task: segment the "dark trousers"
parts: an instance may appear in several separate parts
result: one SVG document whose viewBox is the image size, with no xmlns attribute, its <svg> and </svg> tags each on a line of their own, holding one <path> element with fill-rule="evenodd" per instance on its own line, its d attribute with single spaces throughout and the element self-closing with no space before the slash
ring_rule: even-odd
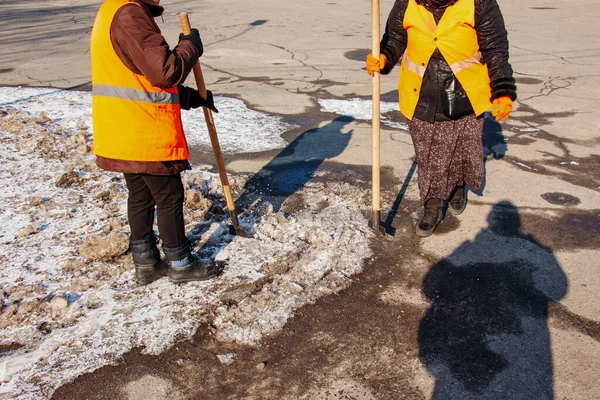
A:
<svg viewBox="0 0 600 400">
<path fill-rule="evenodd" d="M 177 248 L 186 242 L 183 212 L 184 190 L 180 174 L 164 176 L 157 175 L 124 173 L 129 192 L 128 201 L 128 216 L 132 241 L 146 239 L 153 234 L 154 213 L 156 207 L 159 236 L 165 248 Z"/>
</svg>

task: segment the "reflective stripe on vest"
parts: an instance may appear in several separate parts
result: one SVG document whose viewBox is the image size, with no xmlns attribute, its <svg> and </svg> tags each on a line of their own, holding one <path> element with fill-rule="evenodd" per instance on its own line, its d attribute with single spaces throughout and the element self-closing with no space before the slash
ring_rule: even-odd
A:
<svg viewBox="0 0 600 400">
<path fill-rule="evenodd" d="M 189 152 L 183 129 L 177 87 L 163 89 L 152 85 L 146 77 L 132 72 L 119 58 L 113 48 L 110 36 L 110 28 L 117 11 L 124 6 L 142 7 L 138 3 L 128 0 L 105 0 L 96 17 L 91 37 L 92 101 L 93 139 L 94 153 L 103 157 L 120 160 L 141 161 L 157 161 L 184 160 L 189 158 Z"/>
<path fill-rule="evenodd" d="M 92 96 L 100 96 L 111 97 L 129 100 L 160 104 L 179 104 L 179 95 L 165 92 L 147 92 L 143 90 L 125 88 L 116 86 L 106 85 L 94 85 L 92 91 Z"/>
<path fill-rule="evenodd" d="M 424 77 L 426 69 L 425 67 L 411 61 L 408 57 L 406 52 L 405 52 L 402 57 L 402 63 L 409 71 L 413 72 L 418 75 L 422 78 Z"/>
<path fill-rule="evenodd" d="M 477 52 L 474 56 L 468 59 L 456 62 L 456 63 L 450 65 L 450 67 L 454 74 L 457 75 L 463 70 L 469 68 L 473 67 L 472 66 L 481 64 L 481 62 L 482 56 L 480 52 Z"/>
<path fill-rule="evenodd" d="M 491 89 L 487 67 L 480 62 L 482 58 L 477 39 L 477 34 L 474 28 L 474 0 L 459 0 L 454 4 L 446 9 L 438 25 L 430 12 L 414 0 L 409 0 L 403 21 L 403 25 L 407 32 L 408 37 L 406 50 L 401 59 L 399 90 L 400 109 L 405 118 L 412 119 L 419 99 L 423 78 L 431 57 L 436 49 L 438 49 L 465 90 L 477 116 L 490 108 Z"/>
<path fill-rule="evenodd" d="M 455 75 L 459 73 L 463 69 L 469 68 L 476 64 L 481 64 L 482 54 L 479 52 L 472 57 L 468 59 L 457 62 L 449 66 Z M 424 77 L 426 69 L 425 67 L 411 61 L 408 57 L 406 51 L 401 58 L 402 62 L 406 64 L 406 68 L 412 72 L 417 73 L 420 77 Z"/>
</svg>

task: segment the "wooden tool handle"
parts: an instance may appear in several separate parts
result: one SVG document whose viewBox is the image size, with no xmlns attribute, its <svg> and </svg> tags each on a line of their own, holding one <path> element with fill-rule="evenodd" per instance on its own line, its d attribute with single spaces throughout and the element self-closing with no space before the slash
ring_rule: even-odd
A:
<svg viewBox="0 0 600 400">
<path fill-rule="evenodd" d="M 380 72 L 374 72 L 373 77 L 372 112 L 372 156 L 373 160 L 372 169 L 372 207 L 373 211 L 380 211 Z M 371 0 L 372 16 L 372 52 L 373 56 L 379 59 L 380 53 L 380 5 L 379 0 Z"/>
<path fill-rule="evenodd" d="M 211 109 L 207 107 L 203 107 L 204 114 L 215 158 L 217 168 L 220 178 L 226 200 L 228 210 L 233 214 L 235 211 L 235 207 L 229 185 L 224 163 Z M 197 62 L 193 68 L 194 75 L 199 93 L 202 98 L 206 99 L 207 95 L 206 88 L 199 62 Z M 188 35 L 192 31 L 187 13 L 181 13 L 179 16 L 182 29 L 184 35 Z"/>
<path fill-rule="evenodd" d="M 197 85 L 199 94 L 203 99 L 207 99 L 207 94 L 206 87 L 202 73 L 200 63 L 198 62 L 193 66 L 193 71 Z M 191 27 L 188 14 L 184 12 L 179 14 L 180 23 L 182 28 L 183 35 L 189 35 L 191 32 Z"/>
<path fill-rule="evenodd" d="M 372 53 L 375 58 L 379 59 L 380 53 L 380 5 L 379 0 L 371 0 L 372 16 Z"/>
</svg>

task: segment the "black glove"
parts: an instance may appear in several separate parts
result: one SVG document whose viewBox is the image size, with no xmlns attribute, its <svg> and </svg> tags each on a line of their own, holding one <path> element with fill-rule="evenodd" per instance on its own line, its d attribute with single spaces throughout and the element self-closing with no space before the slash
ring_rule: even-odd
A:
<svg viewBox="0 0 600 400">
<path fill-rule="evenodd" d="M 203 53 L 203 46 L 198 29 L 192 28 L 190 34 L 185 36 L 182 32 L 179 36 L 179 43 L 183 40 L 188 40 L 192 42 L 194 46 L 198 49 L 199 54 L 199 58 Z"/>
<path fill-rule="evenodd" d="M 200 95 L 198 91 L 194 89 L 191 94 L 189 102 L 191 108 L 205 107 L 210 108 L 213 112 L 218 113 L 218 111 L 215 106 L 214 103 L 213 95 L 211 91 L 207 90 L 207 99 L 203 99 Z"/>
</svg>

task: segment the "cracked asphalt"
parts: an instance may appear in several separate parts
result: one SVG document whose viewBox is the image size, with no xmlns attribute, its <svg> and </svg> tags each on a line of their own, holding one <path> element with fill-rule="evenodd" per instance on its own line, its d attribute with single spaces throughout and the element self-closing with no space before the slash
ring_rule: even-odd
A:
<svg viewBox="0 0 600 400">
<path fill-rule="evenodd" d="M 184 342 L 161 356 L 148 356 L 136 351 L 127 355 L 121 364 L 100 369 L 58 389 L 55 399 L 422 399 L 600 399 L 600 301 L 600 41 L 597 24 L 600 6 L 597 0 L 498 0 L 504 15 L 511 45 L 510 61 L 515 71 L 519 97 L 509 121 L 499 124 L 488 118 L 483 135 L 486 158 L 485 186 L 481 194 L 470 193 L 468 210 L 458 217 L 447 216 L 433 236 L 419 240 L 413 235 L 415 216 L 419 211 L 413 148 L 408 132 L 381 125 L 382 213 L 397 232 L 395 237 L 375 239 L 372 244 L 376 254 L 351 288 L 301 309 L 279 334 L 265 339 L 260 346 L 250 348 L 217 342 L 202 328 L 193 342 Z M 371 83 L 363 62 L 371 42 L 370 2 L 351 0 L 286 2 L 270 0 L 182 2 L 162 1 L 167 13 L 157 22 L 169 42 L 175 44 L 180 31 L 177 13 L 188 11 L 192 25 L 200 30 L 206 48 L 202 61 L 207 86 L 213 92 L 242 99 L 252 108 L 279 116 L 299 126 L 284 136 L 290 143 L 308 133 L 323 129 L 339 116 L 321 111 L 317 99 L 370 99 Z M 89 35 L 100 1 L 31 1 L 5 0 L 0 4 L 0 84 L 89 89 Z M 363 178 L 355 182 L 368 190 L 371 156 L 371 127 L 366 121 L 354 120 L 344 126 L 353 133 L 344 150 L 319 165 L 331 179 L 348 180 L 345 171 L 351 170 Z M 225 155 L 228 173 L 258 173 L 277 155 L 273 153 Z M 397 70 L 382 78 L 382 99 L 396 102 Z M 236 352 L 234 364 L 221 364 L 214 355 Z M 394 1 L 384 0 L 381 4 L 382 27 Z M 204 158 L 207 149 L 197 149 L 196 157 Z M 389 117 L 402 123 L 400 114 Z M 300 163 L 306 154 L 297 154 Z"/>
</svg>

